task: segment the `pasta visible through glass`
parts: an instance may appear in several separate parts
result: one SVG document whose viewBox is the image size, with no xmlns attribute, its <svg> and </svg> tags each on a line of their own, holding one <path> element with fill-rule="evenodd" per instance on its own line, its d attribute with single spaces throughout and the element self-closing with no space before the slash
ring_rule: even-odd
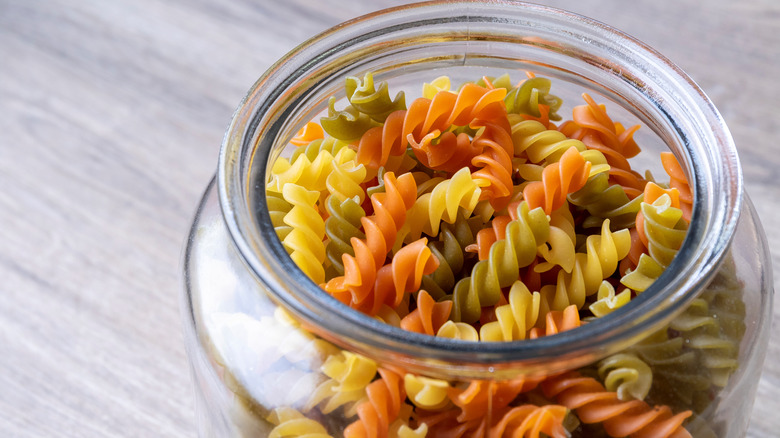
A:
<svg viewBox="0 0 780 438">
<path fill-rule="evenodd" d="M 667 184 L 636 172 L 629 160 L 641 152 L 634 135 L 640 126 L 627 127 L 609 117 L 606 106 L 583 93 L 584 104 L 573 108 L 571 119 L 560 123 L 562 99 L 552 94 L 552 81 L 531 74 L 514 85 L 509 75 L 455 85 L 446 76 L 433 78 L 407 107 L 404 90 L 391 97 L 388 84 L 367 75 L 346 78 L 347 107 L 339 111 L 331 98 L 327 116 L 307 123 L 292 139 L 293 155 L 273 163 L 266 192 L 274 230 L 295 263 L 321 288 L 349 307 L 407 331 L 474 342 L 520 342 L 569 330 L 619 310 L 659 278 L 683 244 L 691 217 L 693 195 L 682 167 L 672 153 L 661 153 L 660 161 L 669 178 Z M 305 377 L 314 390 L 268 412 L 273 436 L 326 436 L 335 432 L 316 419 L 335 412 L 347 420 L 342 426 L 346 437 L 526 437 L 609 436 L 685 437 L 702 428 L 701 414 L 739 365 L 739 344 L 745 329 L 740 280 L 726 265 L 703 295 L 669 325 L 632 347 L 583 369 L 506 381 L 452 382 L 409 373 L 395 364 L 382 364 L 329 345 L 318 372 L 277 376 L 284 381 Z"/>
</svg>

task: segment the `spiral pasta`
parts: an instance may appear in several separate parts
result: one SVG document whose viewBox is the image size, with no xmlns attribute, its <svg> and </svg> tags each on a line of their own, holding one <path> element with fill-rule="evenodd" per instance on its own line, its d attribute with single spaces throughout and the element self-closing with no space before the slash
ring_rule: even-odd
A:
<svg viewBox="0 0 780 438">
<path fill-rule="evenodd" d="M 335 105 L 336 101 L 334 97 L 330 97 L 328 107 L 328 115 L 324 117 L 320 118 L 320 123 L 325 132 L 329 135 L 337 139 L 344 141 L 354 141 L 358 139 L 376 124 L 369 115 L 362 113 L 352 105 L 348 105 L 341 111 L 336 110 Z"/>
<path fill-rule="evenodd" d="M 562 104 L 563 100 L 554 95 L 550 94 L 551 82 L 549 79 L 540 77 L 532 77 L 522 82 L 508 93 L 505 99 L 506 106 L 509 113 L 520 114 L 525 114 L 536 117 L 542 117 L 542 107 L 546 107 L 548 117 L 552 120 L 561 120 L 561 116 L 556 113 Z"/>
<path fill-rule="evenodd" d="M 355 405 L 366 396 L 365 388 L 374 378 L 377 372 L 377 365 L 374 361 L 359 355 L 342 350 L 339 354 L 330 356 L 322 366 L 321 371 L 329 378 L 316 388 L 306 403 L 304 410 L 308 411 L 319 405 L 322 413 L 327 414 L 343 406 L 351 406 L 344 412 L 347 417 L 355 415 Z"/>
<path fill-rule="evenodd" d="M 400 323 L 400 327 L 408 331 L 426 334 L 432 336 L 436 334 L 440 328 L 448 319 L 452 306 L 452 301 L 447 301 L 436 303 L 430 295 L 424 289 L 418 293 L 416 309 L 404 317 Z"/>
<path fill-rule="evenodd" d="M 307 145 L 316 140 L 320 140 L 324 138 L 324 132 L 321 126 L 314 122 L 307 122 L 296 134 L 290 141 L 290 143 L 296 146 L 302 146 Z"/>
<path fill-rule="evenodd" d="M 589 305 L 589 309 L 595 317 L 602 317 L 621 307 L 629 302 L 631 298 L 631 292 L 628 288 L 624 290 L 617 295 L 614 288 L 609 282 L 605 280 L 600 284 L 597 294 L 596 301 Z"/>
<path fill-rule="evenodd" d="M 267 187 L 269 191 L 281 192 L 286 184 L 295 184 L 303 186 L 309 190 L 321 192 L 327 190 L 326 181 L 333 170 L 334 166 L 338 166 L 355 159 L 356 153 L 349 148 L 342 147 L 333 155 L 326 149 L 320 150 L 312 161 L 307 155 L 302 153 L 291 163 L 282 158 L 276 161 L 271 172 L 272 177 Z"/>
<path fill-rule="evenodd" d="M 358 405 L 357 410 L 359 419 L 347 426 L 344 432 L 344 438 L 371 437 L 369 438 L 386 437 L 391 423 L 398 417 L 402 402 L 406 395 L 402 377 L 393 372 L 380 368 L 378 372 L 381 377 L 370 384 L 366 388 L 367 400 Z"/>
<path fill-rule="evenodd" d="M 669 152 L 662 152 L 660 155 L 663 168 L 670 177 L 670 187 L 678 190 L 680 195 L 680 207 L 683 212 L 683 216 L 686 221 L 690 222 L 692 213 L 693 195 L 686 176 L 682 168 L 673 153 Z"/>
<path fill-rule="evenodd" d="M 523 196 L 531 208 L 542 207 L 547 214 L 561 207 L 566 201 L 566 196 L 582 188 L 587 181 L 591 167 L 591 163 L 585 160 L 575 147 L 571 147 L 561 156 L 560 160 L 545 167 L 541 181 L 533 181 L 523 188 Z"/>
<path fill-rule="evenodd" d="M 641 212 L 644 218 L 644 233 L 647 237 L 647 247 L 650 256 L 664 267 L 669 265 L 679 249 L 685 237 L 687 229 L 687 224 L 682 217 L 682 210 L 672 206 L 672 198 L 665 194 L 651 204 L 643 202 Z M 640 231 L 640 237 L 644 234 Z"/>
<path fill-rule="evenodd" d="M 696 412 L 702 412 L 711 402 L 710 391 L 712 383 L 706 369 L 702 369 L 700 361 L 695 351 L 686 349 L 684 339 L 680 337 L 669 338 L 668 329 L 664 328 L 653 334 L 629 349 L 630 353 L 634 354 L 653 369 L 653 383 L 646 401 L 668 405 L 676 410 L 692 409 Z"/>
<path fill-rule="evenodd" d="M 349 143 L 327 136 L 326 137 L 314 139 L 307 143 L 301 145 L 294 150 L 290 158 L 287 162 L 280 160 L 283 165 L 285 164 L 294 163 L 301 155 L 305 155 L 310 162 L 315 160 L 321 152 L 326 151 L 334 156 L 342 149 L 349 146 Z"/>
<path fill-rule="evenodd" d="M 344 303 L 362 303 L 372 290 L 379 268 L 384 265 L 385 258 L 394 241 L 398 230 L 405 221 L 407 211 L 413 204 L 416 191 L 416 185 L 411 174 L 407 173 L 396 179 L 391 171 L 384 175 L 386 192 L 373 195 L 371 201 L 375 214 L 361 219 L 367 239 L 352 239 L 351 241 L 355 256 L 344 255 L 342 259 L 345 267 L 345 276 L 332 279 L 325 285 L 325 290 Z"/>
<path fill-rule="evenodd" d="M 470 322 L 478 320 L 483 306 L 493 305 L 498 301 L 502 287 L 508 287 L 519 278 L 519 271 L 521 267 L 527 266 L 535 260 L 538 246 L 547 240 L 549 233 L 549 222 L 542 209 L 530 210 L 527 202 L 522 202 L 516 209 L 517 218 L 507 225 L 504 239 L 496 241 L 491 247 L 489 257 L 475 264 L 470 277 L 465 277 L 456 284 L 453 293 L 453 310 L 451 318 L 455 321 Z"/>
<path fill-rule="evenodd" d="M 568 200 L 571 204 L 586 210 L 589 215 L 583 222 L 584 228 L 600 227 L 605 219 L 610 219 L 610 223 L 613 229 L 631 228 L 635 225 L 636 217 L 644 197 L 638 196 L 630 200 L 622 186 L 609 184 L 607 174 L 601 173 L 591 177 L 581 189 L 568 195 Z"/>
<path fill-rule="evenodd" d="M 497 122 L 486 122 L 479 120 L 474 125 L 482 127 L 481 133 L 474 138 L 473 143 L 483 152 L 471 158 L 471 164 L 480 170 L 475 171 L 472 176 L 477 180 L 485 182 L 480 199 L 488 199 L 492 207 L 499 211 L 508 205 L 513 191 L 512 172 L 512 161 L 513 147 L 512 140 L 507 127 L 508 122 L 503 123 L 505 119 L 501 117 Z"/>
<path fill-rule="evenodd" d="M 285 199 L 281 193 L 269 192 L 267 196 L 267 205 L 270 218 L 276 234 L 279 239 L 283 241 L 288 234 L 292 231 L 292 227 L 284 223 L 284 218 L 292 208 L 292 205 Z M 288 253 L 292 251 L 290 248 L 285 247 L 288 251 Z"/>
<path fill-rule="evenodd" d="M 450 320 L 444 323 L 439 329 L 436 334 L 436 336 L 468 341 L 479 341 L 479 335 L 476 329 L 472 325 L 459 322 L 454 322 Z"/>
<path fill-rule="evenodd" d="M 323 264 L 326 255 L 325 246 L 323 240 L 325 233 L 325 224 L 318 211 L 316 203 L 320 196 L 319 192 L 308 190 L 301 186 L 291 183 L 286 183 L 282 192 L 285 199 L 293 205 L 291 209 L 284 217 L 283 222 L 292 229 L 283 240 L 283 244 L 291 250 L 290 257 L 303 272 L 316 283 L 324 282 L 325 274 Z"/>
<path fill-rule="evenodd" d="M 450 294 L 455 284 L 456 276 L 460 274 L 464 264 L 464 247 L 462 247 L 454 233 L 446 223 L 438 235 L 438 241 L 429 243 L 429 247 L 434 256 L 439 260 L 439 267 L 432 273 L 423 277 L 422 282 L 422 287 L 428 291 L 436 299 L 442 298 L 446 295 Z"/>
<path fill-rule="evenodd" d="M 276 408 L 267 419 L 271 423 L 276 426 L 269 433 L 269 438 L 332 438 L 323 425 L 315 420 L 305 417 L 299 412 L 291 408 Z"/>
<path fill-rule="evenodd" d="M 441 410 L 452 405 L 448 397 L 449 390 L 451 389 L 450 385 L 447 381 L 408 374 L 407 373 L 404 377 L 404 385 L 407 396 L 412 402 L 417 407 L 431 411 Z"/>
<path fill-rule="evenodd" d="M 470 173 L 468 168 L 463 168 L 454 174 L 450 179 L 444 180 L 435 185 L 432 192 L 420 195 L 409 210 L 406 221 L 407 227 L 403 232 L 407 241 L 418 240 L 423 232 L 430 236 L 438 235 L 441 222 L 453 224 L 458 217 L 458 213 L 462 210 L 465 215 L 470 216 L 476 205 L 481 193 L 481 189 Z"/>
<path fill-rule="evenodd" d="M 387 82 L 380 82 L 376 87 L 371 71 L 364 75 L 363 81 L 356 77 L 347 77 L 345 87 L 347 98 L 351 106 L 361 113 L 368 115 L 370 118 L 377 122 L 384 122 L 388 115 L 395 111 L 406 109 L 404 91 L 399 92 L 394 99 L 390 98 L 388 86 Z"/>
<path fill-rule="evenodd" d="M 638 154 L 640 150 L 633 138 L 633 134 L 640 127 L 637 125 L 627 130 L 619 123 L 613 122 L 606 112 L 605 106 L 597 104 L 588 94 L 582 94 L 587 104 L 573 108 L 573 122 L 563 124 L 559 129 L 569 137 L 581 139 L 589 149 L 600 151 L 606 158 L 610 167 L 610 182 L 621 184 L 629 197 L 634 198 L 643 192 L 646 180 L 640 175 L 631 169 L 628 159 Z"/>
<path fill-rule="evenodd" d="M 696 298 L 683 313 L 674 319 L 670 325 L 671 329 L 676 330 L 685 341 L 687 346 L 702 353 L 701 361 L 703 366 L 708 369 L 713 383 L 720 387 L 724 387 L 728 382 L 729 376 L 736 370 L 738 363 L 739 344 L 734 340 L 722 335 L 717 313 L 711 310 L 706 300 L 702 298 Z"/>
<path fill-rule="evenodd" d="M 382 305 L 386 305 L 396 308 L 408 297 L 408 293 L 413 292 L 419 289 L 423 276 L 432 273 L 438 266 L 438 260 L 431 253 L 427 245 L 427 239 L 423 238 L 403 247 L 393 256 L 392 262 L 379 269 L 376 274 L 376 281 L 372 290 L 363 300 L 349 302 L 350 306 L 370 315 L 374 315 L 378 313 Z M 436 306 L 437 321 L 438 315 L 449 314 L 449 310 Z M 410 323 L 410 327 L 418 327 L 418 325 Z M 430 315 L 418 315 L 422 318 Z M 420 325 L 427 322 L 420 321 Z"/>
<path fill-rule="evenodd" d="M 435 131 L 443 132 L 453 125 L 464 126 L 477 119 L 490 119 L 491 113 L 502 107 L 494 104 L 500 102 L 506 94 L 504 89 L 491 90 L 472 84 L 467 84 L 456 94 L 444 91 L 436 94 L 432 99 L 419 98 L 412 102 L 408 110 L 395 111 L 389 115 L 382 126 L 368 129 L 360 140 L 358 148 L 358 161 L 370 168 L 378 168 L 386 163 L 389 156 L 404 154 L 409 136 L 419 144 L 424 136 Z"/>
<path fill-rule="evenodd" d="M 598 373 L 608 391 L 612 391 L 616 393 L 618 398 L 623 401 L 632 400 L 644 400 L 651 388 L 653 381 L 653 372 L 647 364 L 635 355 L 630 353 L 618 353 L 601 360 L 598 365 Z"/>
<path fill-rule="evenodd" d="M 528 79 L 513 87 L 509 75 L 486 77 L 454 87 L 446 76 L 423 86 L 423 97 L 405 106 L 402 92 L 392 99 L 386 82 L 376 82 L 370 73 L 345 80 L 347 107 L 339 112 L 331 99 L 326 117 L 306 125 L 291 139 L 292 157 L 275 160 L 266 189 L 269 211 L 276 233 L 301 270 L 339 301 L 382 322 L 413 332 L 465 341 L 522 341 L 559 334 L 617 310 L 659 278 L 682 245 L 690 218 L 684 207 L 693 200 L 684 173 L 673 155 L 661 157 L 670 185 L 637 174 L 628 161 L 640 151 L 633 137 L 637 127 L 626 128 L 608 116 L 604 107 L 585 94 L 586 104 L 573 109 L 573 119 L 556 127 L 561 100 L 550 94 L 551 81 L 528 74 Z M 669 326 L 633 346 L 578 371 L 500 381 L 449 382 L 407 372 L 401 366 L 384 369 L 369 359 L 300 337 L 267 354 L 265 389 L 285 395 L 260 404 L 298 409 L 310 418 L 284 410 L 275 419 L 279 436 L 328 433 L 315 419 L 337 412 L 349 421 L 344 437 L 523 437 L 585 435 L 688 437 L 682 425 L 691 414 L 689 407 L 701 413 L 736 369 L 745 312 L 738 292 L 744 285 L 733 275 L 719 275 L 701 296 Z M 268 324 L 269 335 L 281 336 Z"/>
<path fill-rule="evenodd" d="M 605 220 L 602 226 L 600 234 L 588 236 L 585 243 L 586 251 L 576 253 L 574 266 L 570 274 L 562 270 L 558 272 L 556 283 L 543 286 L 540 291 L 543 300 L 550 303 L 553 310 L 561 310 L 573 303 L 579 309 L 584 305 L 586 297 L 598 292 L 603 280 L 609 277 L 617 270 L 618 262 L 626 256 L 630 248 L 630 233 L 624 229 L 613 233 L 610 229 L 609 220 Z"/>
<path fill-rule="evenodd" d="M 450 78 L 446 76 L 441 76 L 436 78 L 429 83 L 424 83 L 422 90 L 422 97 L 428 99 L 432 99 L 438 92 L 443 91 L 450 91 L 451 83 Z"/>
<path fill-rule="evenodd" d="M 418 143 L 410 133 L 408 139 L 411 149 L 418 160 L 425 166 L 434 170 L 452 173 L 470 164 L 473 158 L 482 152 L 485 146 L 484 141 L 480 142 L 474 141 L 465 133 L 446 132 L 441 133 L 437 130 L 424 136 Z"/>
<path fill-rule="evenodd" d="M 325 221 L 325 233 L 328 238 L 326 249 L 327 258 L 335 271 L 340 275 L 344 275 L 344 267 L 342 263 L 342 255 L 347 254 L 354 257 L 354 251 L 350 243 L 351 238 L 362 239 L 366 236 L 360 231 L 361 219 L 366 216 L 358 196 L 347 198 L 340 202 L 337 196 L 330 196 L 325 204 L 329 217 Z"/>
<path fill-rule="evenodd" d="M 603 423 L 606 432 L 613 437 L 631 436 L 636 437 L 691 437 L 682 425 L 685 419 L 692 415 L 692 411 L 685 411 L 674 415 L 668 406 L 651 407 L 641 400 L 621 401 L 616 392 L 608 391 L 595 378 L 583 377 L 578 372 L 570 372 L 558 376 L 552 377 L 541 384 L 545 396 L 553 398 L 560 404 L 575 411 L 582 423 Z"/>
<path fill-rule="evenodd" d="M 538 292 L 531 293 L 521 281 L 516 281 L 512 286 L 509 293 L 508 304 L 495 308 L 496 321 L 483 324 L 480 330 L 480 341 L 508 341 L 525 339 L 529 330 L 536 325 L 540 310 L 540 296 Z"/>
<path fill-rule="evenodd" d="M 509 437 L 516 438 L 537 438 L 541 437 L 560 438 L 565 438 L 570 436 L 563 424 L 568 412 L 566 407 L 558 405 L 537 406 L 527 404 L 512 408 L 504 414 L 499 422 L 490 428 L 488 438 L 495 438 Z"/>
</svg>

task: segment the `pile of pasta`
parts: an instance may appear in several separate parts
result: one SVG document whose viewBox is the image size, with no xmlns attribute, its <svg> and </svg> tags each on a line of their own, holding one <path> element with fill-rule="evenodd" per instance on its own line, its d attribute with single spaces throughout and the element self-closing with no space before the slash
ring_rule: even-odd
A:
<svg viewBox="0 0 780 438">
<path fill-rule="evenodd" d="M 370 73 L 346 79 L 347 108 L 338 111 L 332 98 L 327 116 L 306 124 L 290 142 L 296 147 L 290 157 L 276 159 L 266 189 L 269 212 L 276 232 L 293 261 L 312 280 L 345 305 L 400 328 L 424 334 L 473 341 L 520 341 L 559 333 L 613 312 L 647 289 L 669 265 L 682 244 L 690 221 L 693 197 L 682 168 L 671 152 L 660 155 L 669 182 L 660 182 L 631 168 L 629 160 L 641 151 L 632 137 L 639 126 L 626 127 L 610 118 L 605 107 L 584 93 L 584 104 L 573 108 L 572 119 L 561 123 L 561 99 L 551 93 L 551 80 L 531 75 L 514 86 L 508 75 L 466 83 L 454 89 L 446 76 L 424 84 L 421 97 L 406 105 L 403 91 L 391 99 L 387 83 L 375 83 Z M 277 425 L 270 436 L 329 437 L 324 421 L 300 412 L 338 413 L 352 421 L 344 430 L 345 437 L 498 437 L 579 436 L 690 437 L 684 425 L 705 408 L 736 368 L 745 308 L 732 292 L 739 289 L 734 276 L 724 275 L 710 298 L 704 296 L 672 325 L 625 352 L 606 358 L 589 368 L 542 378 L 521 377 L 510 381 L 449 382 L 410 374 L 346 351 L 327 349 L 314 395 L 274 410 L 268 420 Z M 292 319 L 277 315 L 277 322 L 294 326 Z M 715 308 L 728 309 L 720 318 L 712 312 Z"/>
</svg>

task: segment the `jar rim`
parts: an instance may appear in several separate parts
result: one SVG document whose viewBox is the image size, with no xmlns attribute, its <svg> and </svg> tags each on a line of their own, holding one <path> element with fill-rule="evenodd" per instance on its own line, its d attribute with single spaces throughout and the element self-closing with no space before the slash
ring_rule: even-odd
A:
<svg viewBox="0 0 780 438">
<path fill-rule="evenodd" d="M 267 288 L 274 299 L 333 341 L 382 360 L 404 361 L 407 368 L 434 375 L 444 366 L 451 377 L 454 371 L 470 378 L 495 372 L 494 366 L 504 365 L 516 371 L 519 366 L 532 372 L 544 369 L 549 372 L 549 364 L 554 361 L 561 370 L 590 363 L 608 349 L 625 347 L 653 327 L 658 327 L 673 318 L 675 309 L 682 309 L 710 279 L 726 253 L 735 230 L 742 201 L 742 177 L 735 146 L 724 121 L 704 92 L 678 67 L 652 48 L 620 31 L 590 18 L 551 7 L 512 1 L 436 1 L 402 6 L 377 12 L 345 22 L 310 39 L 283 57 L 260 77 L 240 104 L 223 139 L 217 181 L 222 214 L 233 242 L 252 273 Z M 276 237 L 267 210 L 255 217 L 248 195 L 251 190 L 249 174 L 254 158 L 267 159 L 288 108 L 272 106 L 311 65 L 400 26 L 425 26 L 423 19 L 432 16 L 465 24 L 467 33 L 478 20 L 517 19 L 520 14 L 527 26 L 552 23 L 572 32 L 567 38 L 585 38 L 608 49 L 622 50 L 648 70 L 641 73 L 669 88 L 671 95 L 690 108 L 690 126 L 680 126 L 668 119 L 684 140 L 683 153 L 694 193 L 694 209 L 688 236 L 674 261 L 650 288 L 608 316 L 554 336 L 515 342 L 469 342 L 412 333 L 383 323 L 343 305 L 325 293 L 295 266 Z M 651 87 L 657 83 L 646 82 L 630 86 Z M 663 114 L 666 102 L 655 102 Z M 265 170 L 259 169 L 263 180 Z"/>
</svg>

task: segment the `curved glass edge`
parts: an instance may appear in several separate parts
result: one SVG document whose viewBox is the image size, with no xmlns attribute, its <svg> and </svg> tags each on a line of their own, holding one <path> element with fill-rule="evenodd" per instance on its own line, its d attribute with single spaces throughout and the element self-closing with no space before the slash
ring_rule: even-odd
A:
<svg viewBox="0 0 780 438">
<path fill-rule="evenodd" d="M 304 319 L 324 327 L 324 331 L 349 339 L 352 346 L 364 351 L 372 350 L 380 344 L 383 350 L 408 359 L 424 354 L 444 363 L 452 361 L 463 363 L 464 353 L 468 355 L 467 368 L 470 364 L 478 366 L 498 361 L 519 360 L 528 365 L 546 363 L 552 359 L 561 361 L 561 348 L 571 352 L 572 357 L 581 357 L 586 351 L 593 353 L 593 342 L 612 341 L 632 342 L 631 336 L 637 336 L 647 328 L 633 323 L 631 330 L 609 337 L 594 340 L 592 330 L 576 330 L 554 338 L 536 340 L 522 345 L 472 345 L 456 341 L 433 339 L 384 327 L 367 317 L 351 312 L 341 312 L 343 317 L 337 324 L 324 318 L 325 314 L 291 297 L 298 295 L 313 298 L 305 292 L 317 287 L 300 275 L 290 274 L 297 271 L 293 264 L 274 260 L 272 268 L 266 263 L 278 255 L 281 244 L 274 253 L 264 246 L 263 239 L 245 217 L 237 217 L 236 212 L 245 211 L 247 164 L 252 159 L 246 157 L 257 141 L 258 115 L 272 109 L 267 89 L 282 89 L 291 82 L 282 79 L 293 70 L 307 67 L 302 60 L 322 49 L 318 59 L 339 48 L 338 44 L 330 48 L 329 39 L 338 39 L 333 32 L 342 32 L 350 26 L 370 26 L 372 19 L 385 16 L 375 14 L 340 26 L 313 39 L 274 66 L 257 83 L 240 107 L 225 138 L 218 181 L 223 212 L 231 234 L 238 247 L 260 279 L 272 290 L 283 291 L 277 297 Z M 682 81 L 682 91 L 691 91 L 718 122 L 714 124 L 721 129 L 718 145 L 734 158 L 729 169 L 713 169 L 715 178 L 724 179 L 729 174 L 732 183 L 728 189 L 710 196 L 725 194 L 727 206 L 718 207 L 720 215 L 710 219 L 708 226 L 722 224 L 723 233 L 710 233 L 720 240 L 702 243 L 715 248 L 710 257 L 700 261 L 697 272 L 707 272 L 701 265 L 717 265 L 731 239 L 742 184 L 732 142 L 719 116 L 702 92 L 672 64 L 662 58 L 654 60 L 671 67 L 665 74 L 674 76 L 676 82 Z M 709 277 L 700 276 L 669 283 L 662 293 L 657 293 L 655 301 L 664 306 L 692 299 L 695 286 L 705 284 Z M 649 49 L 609 28 L 603 27 L 620 42 L 631 41 L 646 56 L 654 55 Z M 705 193 L 712 182 L 699 177 L 703 172 L 694 172 L 697 192 Z M 328 297 L 315 297 L 314 304 L 332 309 L 336 303 Z M 628 321 L 645 312 L 637 304 L 632 312 L 625 312 L 621 321 Z M 554 9 L 520 4 L 539 13 L 550 13 Z M 689 159 L 686 163 L 690 170 L 703 167 L 702 163 Z M 716 201 L 699 197 L 697 203 L 711 206 Z M 701 219 L 708 209 L 700 207 L 693 213 Z M 615 328 L 623 323 L 614 317 L 612 323 L 603 325 Z M 680 253 L 694 253 L 695 248 L 687 244 Z M 416 9 L 444 7 L 439 4 L 424 4 Z M 567 14 L 585 23 L 596 23 L 583 17 Z M 462 8 L 467 12 L 473 11 L 474 3 Z M 675 289 L 689 292 L 686 297 Z M 403 11 L 411 11 L 412 7 L 403 7 Z M 681 93 L 689 98 L 691 93 Z M 428 366 L 433 361 L 426 358 Z M 664 322 L 652 321 L 659 325 Z"/>
</svg>

